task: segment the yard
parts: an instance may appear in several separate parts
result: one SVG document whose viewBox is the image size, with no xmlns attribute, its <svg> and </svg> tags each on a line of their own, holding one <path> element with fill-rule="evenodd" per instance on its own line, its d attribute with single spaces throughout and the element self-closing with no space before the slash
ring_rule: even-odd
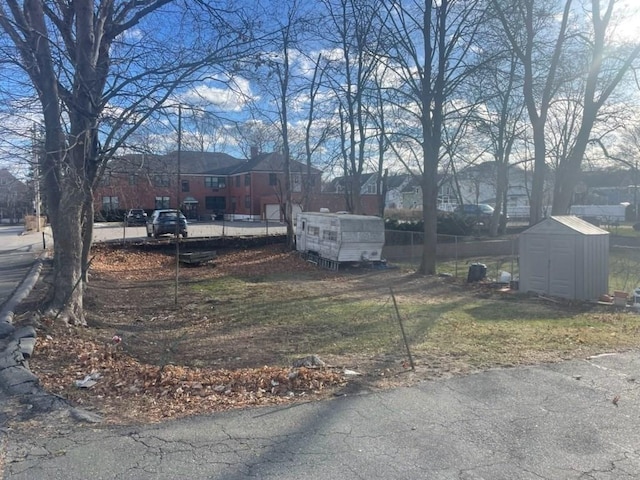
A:
<svg viewBox="0 0 640 480">
<path fill-rule="evenodd" d="M 30 364 L 47 389 L 104 415 L 109 423 L 145 422 L 208 411 L 257 405 L 293 402 L 408 384 L 416 381 L 472 372 L 483 369 L 555 361 L 613 351 L 635 349 L 640 345 L 640 314 L 611 307 L 568 302 L 502 291 L 488 282 L 468 285 L 462 277 L 416 275 L 411 267 L 392 265 L 387 269 L 347 268 L 334 272 L 319 269 L 277 245 L 253 249 L 220 252 L 215 261 L 201 266 L 180 268 L 178 288 L 175 283 L 176 270 L 173 255 L 103 247 L 96 248 L 85 304 L 90 328 L 69 331 L 42 318 L 38 343 Z M 611 259 L 612 284 L 632 290 L 637 285 L 640 254 L 614 250 Z M 47 275 L 24 306 L 25 310 L 35 309 L 47 289 Z M 323 367 L 291 368 L 294 361 L 315 355 L 327 364 Z M 79 388 L 73 383 L 97 372 L 93 388 Z M 412 370 L 400 327 L 401 319 L 416 368 Z M 505 271 L 510 262 L 496 259 Z M 491 259 L 485 259 L 491 272 Z M 30 316 L 26 311 L 18 319 Z"/>
</svg>

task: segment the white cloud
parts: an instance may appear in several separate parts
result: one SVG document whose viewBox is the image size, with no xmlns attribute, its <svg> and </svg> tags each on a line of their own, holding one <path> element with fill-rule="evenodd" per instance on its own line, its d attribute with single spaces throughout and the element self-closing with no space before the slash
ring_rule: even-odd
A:
<svg viewBox="0 0 640 480">
<path fill-rule="evenodd" d="M 240 77 L 233 77 L 226 79 L 218 77 L 207 83 L 197 86 L 181 96 L 180 102 L 189 105 L 199 105 L 205 107 L 209 105 L 226 112 L 238 112 L 243 110 L 250 101 L 259 99 L 252 91 L 251 86 L 249 81 Z"/>
</svg>

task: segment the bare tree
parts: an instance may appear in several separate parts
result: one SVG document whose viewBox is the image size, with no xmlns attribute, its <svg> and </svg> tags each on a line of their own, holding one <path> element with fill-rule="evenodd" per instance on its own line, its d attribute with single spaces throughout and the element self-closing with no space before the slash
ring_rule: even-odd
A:
<svg viewBox="0 0 640 480">
<path fill-rule="evenodd" d="M 509 184 L 509 171 L 514 144 L 520 139 L 524 129 L 523 119 L 524 109 L 519 81 L 518 69 L 519 65 L 515 56 L 498 56 L 493 61 L 486 63 L 480 71 L 475 84 L 480 90 L 479 94 L 484 97 L 485 107 L 484 111 L 476 116 L 476 125 L 480 133 L 484 135 L 495 163 L 496 200 L 494 213 L 490 223 L 489 230 L 490 235 L 495 236 L 499 232 L 504 233 L 506 226 L 505 220 L 507 216 L 506 201 Z"/>
<path fill-rule="evenodd" d="M 546 163 L 546 152 L 545 129 L 549 108 L 558 85 L 557 78 L 571 14 L 571 0 L 567 0 L 559 16 L 553 8 L 556 0 L 546 0 L 542 2 L 531 0 L 492 0 L 492 7 L 502 25 L 510 45 L 523 67 L 524 75 L 522 86 L 526 107 L 532 127 L 534 150 L 534 167 L 530 203 L 530 224 L 536 224 L 542 217 Z M 546 38 L 556 38 L 552 43 Z"/>
<path fill-rule="evenodd" d="M 474 68 L 472 48 L 477 30 L 481 22 L 482 11 L 476 2 L 458 2 L 447 0 L 407 0 L 392 3 L 386 7 L 385 24 L 385 34 L 389 42 L 388 67 L 397 77 L 393 100 L 396 110 L 396 118 L 402 123 L 393 135 L 396 139 L 404 137 L 404 156 L 413 157 L 413 163 L 405 162 L 411 171 L 413 165 L 419 169 L 423 200 L 424 242 L 419 273 L 434 274 L 436 270 L 438 171 L 441 158 L 443 124 L 445 120 L 445 106 L 454 99 L 455 94 Z"/>
<path fill-rule="evenodd" d="M 381 29 L 378 20 L 377 9 L 380 3 L 369 0 L 323 0 L 327 15 L 327 21 L 330 25 L 330 29 L 323 29 L 324 39 L 331 48 L 340 52 L 341 58 L 333 62 L 334 67 L 328 76 L 329 82 L 338 102 L 340 150 L 345 181 L 345 196 L 348 210 L 357 213 L 362 213 L 361 194 L 361 177 L 364 171 L 369 152 L 370 132 L 372 121 L 367 103 L 367 92 L 380 61 L 380 49 L 382 44 Z M 328 36 L 327 31 L 333 34 Z"/>
<path fill-rule="evenodd" d="M 202 4 L 199 13 L 189 7 L 182 16 L 166 10 L 171 0 L 83 0 L 51 2 L 42 0 L 8 0 L 0 5 L 0 31 L 4 32 L 3 48 L 14 53 L 12 58 L 29 79 L 25 82 L 38 97 L 45 131 L 45 149 L 41 169 L 55 244 L 54 262 L 55 280 L 51 309 L 62 312 L 61 318 L 70 323 L 84 324 L 82 279 L 86 271 L 93 225 L 93 188 L 107 160 L 124 142 L 130 133 L 177 89 L 206 67 L 219 62 L 223 51 L 228 55 L 237 53 L 238 45 L 246 44 L 249 36 L 236 31 L 231 35 L 228 22 L 213 6 Z M 207 38 L 191 24 L 187 27 L 179 22 L 199 19 L 209 25 L 215 33 Z M 191 39 L 189 49 L 179 42 L 165 42 L 167 29 L 173 29 L 173 38 Z M 189 36 L 179 30 L 189 28 Z M 226 31 L 215 31 L 218 26 Z"/>
<path fill-rule="evenodd" d="M 614 0 L 603 2 L 599 0 L 591 0 L 591 10 L 585 13 L 591 22 L 589 35 L 577 37 L 581 40 L 586 37 L 583 49 L 589 54 L 581 70 L 584 74 L 584 82 L 580 82 L 580 117 L 572 147 L 566 156 L 561 158 L 556 174 L 552 214 L 564 214 L 568 212 L 575 188 L 580 178 L 581 168 L 587 147 L 591 139 L 591 134 L 600 112 L 625 76 L 640 56 L 640 42 L 636 41 L 630 45 L 614 45 L 610 33 L 614 27 L 613 14 L 616 4 L 624 9 L 624 3 Z"/>
<path fill-rule="evenodd" d="M 530 224 L 536 223 L 541 219 L 543 206 L 547 148 L 547 126 L 551 107 L 561 90 L 571 85 L 574 90 L 564 106 L 580 108 L 579 121 L 575 128 L 567 125 L 564 131 L 572 136 L 572 145 L 566 156 L 558 159 L 555 182 L 552 214 L 565 214 L 568 210 L 575 186 L 579 179 L 582 161 L 598 114 L 640 54 L 640 43 L 630 47 L 612 48 L 610 33 L 615 5 L 622 4 L 617 0 L 607 1 L 603 12 L 601 0 L 590 0 L 590 10 L 578 15 L 571 0 L 492 0 L 492 6 L 503 27 L 508 40 L 524 69 L 523 93 L 533 132 L 534 154 L 534 166 L 530 208 Z M 585 18 L 590 18 L 591 29 L 584 29 Z M 547 40 L 551 35 L 555 39 L 552 43 Z"/>
</svg>

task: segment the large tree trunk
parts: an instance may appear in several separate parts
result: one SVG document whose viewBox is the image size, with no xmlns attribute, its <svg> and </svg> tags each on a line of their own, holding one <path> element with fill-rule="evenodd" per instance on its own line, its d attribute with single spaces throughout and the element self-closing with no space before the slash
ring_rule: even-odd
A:
<svg viewBox="0 0 640 480">
<path fill-rule="evenodd" d="M 58 207 L 51 210 L 51 224 L 54 240 L 54 267 L 55 276 L 53 297 L 49 305 L 48 314 L 55 316 L 68 324 L 79 325 L 86 325 L 83 312 L 82 255 L 83 242 L 81 232 L 81 221 L 83 204 L 81 195 L 77 195 L 77 189 L 65 188 L 62 193 Z"/>
<path fill-rule="evenodd" d="M 424 230 L 423 249 L 420 266 L 418 272 L 425 275 L 432 275 L 436 273 L 437 226 L 437 198 L 438 194 L 437 181 L 437 170 L 438 166 L 437 157 L 437 153 L 433 152 L 427 147 L 423 147 L 424 160 L 424 168 L 421 185 L 423 196 L 422 202 Z"/>
<path fill-rule="evenodd" d="M 566 215 L 569 211 L 576 185 L 580 179 L 582 159 L 583 159 L 597 113 L 596 111 L 585 109 L 583 121 L 574 146 L 569 155 L 564 161 L 560 162 L 557 172 L 554 188 L 554 196 L 552 210 L 552 215 Z"/>
</svg>

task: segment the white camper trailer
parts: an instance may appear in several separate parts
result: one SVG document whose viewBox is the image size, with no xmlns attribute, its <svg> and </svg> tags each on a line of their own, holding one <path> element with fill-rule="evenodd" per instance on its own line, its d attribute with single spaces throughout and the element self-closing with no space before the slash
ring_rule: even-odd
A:
<svg viewBox="0 0 640 480">
<path fill-rule="evenodd" d="M 339 262 L 348 262 L 367 261 L 376 262 L 381 261 L 381 254 L 384 243 L 384 223 L 381 217 L 349 214 L 317 212 L 300 212 L 296 218 L 296 249 L 305 254 L 311 259 L 317 259 L 319 263 L 326 267 L 337 269 Z"/>
</svg>

